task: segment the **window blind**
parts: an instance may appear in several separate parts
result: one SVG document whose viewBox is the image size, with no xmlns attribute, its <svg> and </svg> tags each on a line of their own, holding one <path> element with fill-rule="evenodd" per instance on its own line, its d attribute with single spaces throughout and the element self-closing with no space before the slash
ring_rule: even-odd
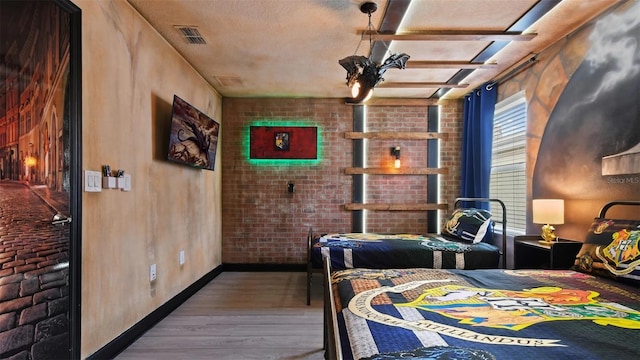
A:
<svg viewBox="0 0 640 360">
<path fill-rule="evenodd" d="M 507 215 L 507 233 L 524 234 L 526 230 L 526 102 L 524 92 L 520 92 L 496 104 L 494 115 L 494 123 L 492 149 L 492 160 L 490 184 L 490 197 L 502 200 L 505 204 Z M 502 209 L 498 206 L 492 206 L 491 210 L 496 218 L 502 218 Z"/>
</svg>

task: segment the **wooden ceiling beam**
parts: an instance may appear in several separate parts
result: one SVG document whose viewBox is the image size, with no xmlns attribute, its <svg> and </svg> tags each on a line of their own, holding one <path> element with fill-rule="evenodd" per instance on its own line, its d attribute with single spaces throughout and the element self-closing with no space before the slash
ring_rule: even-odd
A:
<svg viewBox="0 0 640 360">
<path fill-rule="evenodd" d="M 416 69 L 427 69 L 431 68 L 442 69 L 446 69 L 450 68 L 455 69 L 477 69 L 492 68 L 497 66 L 497 63 L 472 63 L 465 61 L 423 61 L 409 60 L 406 64 L 405 68 Z"/>
<path fill-rule="evenodd" d="M 369 106 L 422 106 L 437 105 L 438 99 L 409 98 L 379 98 L 373 97 L 363 104 Z M 364 105 L 362 104 L 351 104 L 354 105 Z"/>
<path fill-rule="evenodd" d="M 347 139 L 382 139 L 387 140 L 391 139 L 394 140 L 398 139 L 407 140 L 420 140 L 439 139 L 448 140 L 448 133 L 430 132 L 345 132 L 344 136 Z"/>
<path fill-rule="evenodd" d="M 444 87 L 449 88 L 465 88 L 469 86 L 469 84 L 451 84 L 443 82 L 388 82 L 386 81 L 376 86 L 376 88 L 440 88 Z"/>
<path fill-rule="evenodd" d="M 373 203 L 366 204 L 358 203 L 350 203 L 345 205 L 345 209 L 350 211 L 361 210 L 384 211 L 418 211 L 441 210 L 448 210 L 448 204 L 442 203 L 443 204 L 433 203 L 420 203 L 416 204 L 396 203 L 389 204 Z"/>
<path fill-rule="evenodd" d="M 439 30 L 415 31 L 398 34 L 365 30 L 361 30 L 359 33 L 364 41 L 371 37 L 375 41 L 469 41 L 531 41 L 537 34 L 535 33 L 526 33 L 510 31 L 478 31 L 456 30 Z"/>
</svg>

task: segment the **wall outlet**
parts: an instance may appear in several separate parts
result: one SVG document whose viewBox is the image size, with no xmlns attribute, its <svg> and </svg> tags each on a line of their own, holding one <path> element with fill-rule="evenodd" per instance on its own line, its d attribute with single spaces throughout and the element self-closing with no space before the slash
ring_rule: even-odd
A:
<svg viewBox="0 0 640 360">
<path fill-rule="evenodd" d="M 150 267 L 150 281 L 155 281 L 157 276 L 156 271 L 156 264 L 152 264 Z"/>
<path fill-rule="evenodd" d="M 184 251 L 180 251 L 179 254 L 179 264 L 182 265 L 185 263 L 185 253 Z"/>
</svg>

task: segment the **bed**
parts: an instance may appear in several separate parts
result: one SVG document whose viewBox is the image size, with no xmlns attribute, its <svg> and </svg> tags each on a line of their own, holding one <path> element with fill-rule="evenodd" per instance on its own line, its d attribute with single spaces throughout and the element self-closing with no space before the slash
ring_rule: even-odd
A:
<svg viewBox="0 0 640 360">
<path fill-rule="evenodd" d="M 584 245 L 577 256 L 572 270 L 442 269 L 408 268 L 400 269 L 370 269 L 358 268 L 333 271 L 329 259 L 324 260 L 325 284 L 325 334 L 326 358 L 331 359 L 514 359 L 630 359 L 640 357 L 640 220 L 607 219 L 605 210 L 616 204 L 640 206 L 640 202 L 610 202 L 602 210 L 589 229 Z"/>
<path fill-rule="evenodd" d="M 501 256 L 506 249 L 506 207 L 500 199 L 476 198 L 457 198 L 454 203 L 455 210 L 445 223 L 440 234 L 388 234 L 366 233 L 338 233 L 315 236 L 311 228 L 307 237 L 308 248 L 307 265 L 307 304 L 310 304 L 310 291 L 313 271 L 322 269 L 324 257 L 330 259 L 332 270 L 338 270 L 352 268 L 412 268 L 417 267 L 451 269 L 469 269 L 498 268 Z M 480 203 L 491 203 L 499 205 L 503 213 L 501 220 L 492 219 L 490 211 L 477 208 Z M 493 229 L 496 222 L 502 225 L 502 248 L 493 244 Z M 461 207 L 466 204 L 472 207 Z"/>
</svg>

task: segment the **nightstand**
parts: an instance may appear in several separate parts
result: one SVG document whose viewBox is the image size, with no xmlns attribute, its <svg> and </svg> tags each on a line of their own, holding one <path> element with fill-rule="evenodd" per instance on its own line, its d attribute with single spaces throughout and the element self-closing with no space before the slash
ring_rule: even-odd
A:
<svg viewBox="0 0 640 360">
<path fill-rule="evenodd" d="M 522 235 L 524 236 L 514 236 L 514 269 L 569 269 L 574 263 L 575 257 L 582 246 L 581 242 L 564 239 L 562 239 L 549 245 L 538 242 L 543 239 L 539 236 Z"/>
</svg>

